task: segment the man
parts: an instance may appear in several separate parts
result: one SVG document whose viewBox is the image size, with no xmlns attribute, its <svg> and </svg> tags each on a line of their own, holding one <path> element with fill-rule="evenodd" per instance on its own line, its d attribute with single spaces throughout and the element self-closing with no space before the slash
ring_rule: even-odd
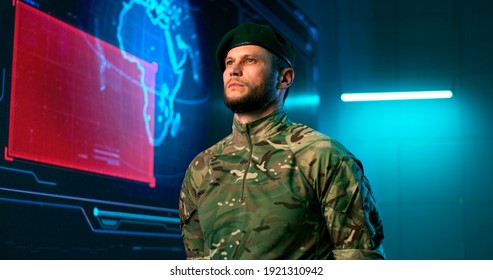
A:
<svg viewBox="0 0 493 280">
<path fill-rule="evenodd" d="M 191 163 L 183 181 L 179 208 L 183 238 L 188 259 L 384 259 L 382 246 L 383 227 L 369 183 L 365 176 L 360 162 L 338 142 L 304 125 L 289 121 L 283 108 L 284 100 L 295 77 L 293 67 L 295 52 L 290 42 L 281 34 L 264 25 L 249 23 L 239 26 L 224 35 L 216 50 L 218 64 L 223 73 L 225 103 L 234 113 L 232 133 L 215 145 L 199 154 Z"/>
</svg>

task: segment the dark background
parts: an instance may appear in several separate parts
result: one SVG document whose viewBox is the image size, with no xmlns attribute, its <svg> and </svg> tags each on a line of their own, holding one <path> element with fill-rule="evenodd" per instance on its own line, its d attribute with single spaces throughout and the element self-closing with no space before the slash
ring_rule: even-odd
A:
<svg viewBox="0 0 493 280">
<path fill-rule="evenodd" d="M 198 42 L 200 83 L 187 83 L 177 96 L 175 111 L 181 113 L 182 124 L 174 137 L 168 137 L 162 145 L 155 148 L 155 168 L 157 187 L 153 190 L 139 188 L 136 183 L 17 160 L 0 163 L 0 203 L 0 259 L 182 259 L 183 251 L 176 224 L 163 231 L 163 225 L 129 228 L 133 234 L 102 233 L 92 211 L 95 206 L 118 212 L 175 218 L 179 186 L 186 167 L 195 154 L 224 137 L 231 129 L 232 115 L 222 103 L 222 82 L 213 57 L 215 47 L 222 34 L 239 23 L 253 21 L 270 24 L 288 35 L 297 47 L 296 78 L 286 104 L 291 120 L 305 123 L 340 141 L 362 161 L 381 210 L 386 236 L 384 246 L 388 259 L 491 259 L 493 248 L 488 236 L 493 229 L 493 192 L 489 178 L 493 168 L 490 160 L 493 156 L 492 98 L 489 92 L 493 78 L 493 3 L 486 0 L 423 1 L 354 0 L 226 1 L 176 1 L 188 5 L 188 12 L 195 20 L 195 30 L 187 35 Z M 115 45 L 114 9 L 118 9 L 119 1 L 69 1 L 62 5 L 55 1 L 27 2 L 89 33 Z M 11 1 L 3 1 L 0 7 L 0 60 L 2 75 L 2 97 L 0 101 L 0 137 L 2 152 L 7 143 L 12 55 L 13 9 Z M 339 99 L 342 92 L 453 90 L 453 99 L 344 103 Z M 28 175 L 10 172 L 7 168 L 22 168 L 35 171 L 45 179 L 59 182 L 59 189 L 36 186 Z M 134 50 L 145 50 L 152 36 L 141 40 Z M 154 29 L 144 20 L 135 24 L 145 31 Z M 188 80 L 193 69 L 191 62 L 186 67 Z M 156 46 L 165 47 L 158 37 Z M 157 58 L 144 52 L 150 61 Z M 192 104 L 186 100 L 203 101 Z"/>
</svg>

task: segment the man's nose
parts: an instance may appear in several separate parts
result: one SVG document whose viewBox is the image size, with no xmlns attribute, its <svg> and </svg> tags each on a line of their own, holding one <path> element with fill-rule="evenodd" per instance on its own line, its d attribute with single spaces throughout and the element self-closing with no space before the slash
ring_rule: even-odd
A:
<svg viewBox="0 0 493 280">
<path fill-rule="evenodd" d="M 229 70 L 230 72 L 230 76 L 237 76 L 241 75 L 241 68 L 239 63 L 234 63 L 234 64 L 230 66 Z"/>
</svg>

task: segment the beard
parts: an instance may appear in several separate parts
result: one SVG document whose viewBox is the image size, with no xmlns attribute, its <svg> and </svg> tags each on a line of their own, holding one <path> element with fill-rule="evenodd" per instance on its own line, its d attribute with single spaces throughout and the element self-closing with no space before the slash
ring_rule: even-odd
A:
<svg viewBox="0 0 493 280">
<path fill-rule="evenodd" d="M 224 102 L 227 107 L 234 113 L 249 113 L 257 111 L 262 109 L 276 102 L 276 84 L 274 81 L 274 77 L 269 77 L 271 78 L 264 80 L 260 85 L 249 86 L 250 89 L 245 95 L 238 98 L 229 98 L 226 93 L 226 88 L 224 95 Z"/>
</svg>

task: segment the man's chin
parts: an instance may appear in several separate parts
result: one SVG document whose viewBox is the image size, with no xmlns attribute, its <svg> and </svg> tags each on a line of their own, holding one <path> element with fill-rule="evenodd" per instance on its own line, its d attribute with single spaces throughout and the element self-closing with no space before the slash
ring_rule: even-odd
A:
<svg viewBox="0 0 493 280">
<path fill-rule="evenodd" d="M 244 104 L 249 102 L 248 97 L 243 94 L 243 95 L 238 92 L 235 92 L 231 93 L 225 93 L 224 98 L 224 102 L 228 107 L 232 106 L 237 107 L 242 107 Z"/>
<path fill-rule="evenodd" d="M 248 113 L 256 109 L 255 106 L 256 108 L 255 104 L 248 104 L 244 102 L 241 100 L 226 100 L 225 98 L 224 102 L 227 107 L 234 113 L 238 113 L 239 114 L 244 113 Z"/>
<path fill-rule="evenodd" d="M 242 98 L 244 98 L 245 94 L 246 95 L 248 94 L 243 90 L 238 89 L 234 88 L 236 89 L 229 89 L 224 93 L 224 97 L 231 100 L 238 100 Z"/>
</svg>

